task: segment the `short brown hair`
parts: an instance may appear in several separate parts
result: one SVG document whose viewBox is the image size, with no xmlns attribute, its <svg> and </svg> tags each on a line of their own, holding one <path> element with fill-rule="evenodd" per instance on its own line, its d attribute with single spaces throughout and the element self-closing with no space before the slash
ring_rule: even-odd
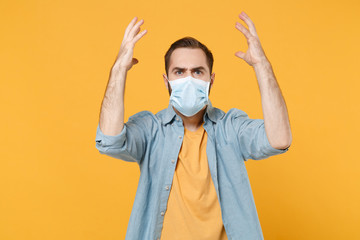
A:
<svg viewBox="0 0 360 240">
<path fill-rule="evenodd" d="M 173 43 L 170 47 L 166 53 L 164 57 L 165 59 L 165 70 L 167 75 L 168 75 L 168 71 L 170 60 L 171 55 L 174 50 L 178 48 L 199 48 L 203 50 L 205 54 L 207 59 L 207 63 L 210 71 L 210 75 L 212 73 L 213 63 L 214 61 L 213 56 L 210 50 L 203 44 L 194 38 L 192 37 L 185 37 L 183 38 L 178 40 Z"/>
</svg>

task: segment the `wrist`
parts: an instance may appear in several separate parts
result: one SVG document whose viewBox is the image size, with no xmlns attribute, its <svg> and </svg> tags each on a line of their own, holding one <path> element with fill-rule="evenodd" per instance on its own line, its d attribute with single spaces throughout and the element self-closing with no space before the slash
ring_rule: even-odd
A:
<svg viewBox="0 0 360 240">
<path fill-rule="evenodd" d="M 122 62 L 118 61 L 117 61 L 113 64 L 112 69 L 114 70 L 118 70 L 127 71 L 127 67 L 120 63 Z"/>
<path fill-rule="evenodd" d="M 115 63 L 111 69 L 111 74 L 120 75 L 118 74 L 122 75 L 126 75 L 127 71 L 128 71 L 127 68 L 116 63 Z"/>
<path fill-rule="evenodd" d="M 253 68 L 256 70 L 258 69 L 271 67 L 271 64 L 266 57 L 265 57 L 255 64 L 253 64 Z"/>
</svg>

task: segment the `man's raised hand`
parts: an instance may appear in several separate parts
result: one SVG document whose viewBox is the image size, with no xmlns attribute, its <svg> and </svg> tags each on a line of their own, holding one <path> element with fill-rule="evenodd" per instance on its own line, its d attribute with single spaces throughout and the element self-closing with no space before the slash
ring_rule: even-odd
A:
<svg viewBox="0 0 360 240">
<path fill-rule="evenodd" d="M 137 22 L 137 17 L 134 17 L 130 23 L 127 27 L 125 31 L 124 37 L 118 54 L 115 62 L 113 68 L 114 70 L 118 70 L 121 69 L 126 71 L 130 70 L 133 65 L 138 63 L 138 60 L 135 58 L 133 58 L 133 50 L 136 42 L 144 36 L 147 32 L 147 30 L 142 30 L 144 31 L 140 32 L 140 27 L 144 22 L 143 18 Z"/>
<path fill-rule="evenodd" d="M 248 26 L 249 30 L 239 22 L 236 22 L 236 28 L 243 33 L 247 40 L 248 45 L 248 49 L 245 53 L 241 51 L 236 52 L 235 55 L 240 58 L 244 60 L 250 65 L 254 67 L 257 64 L 267 59 L 262 47 L 253 22 L 245 12 L 241 12 L 238 17 L 243 20 L 246 24 Z"/>
</svg>

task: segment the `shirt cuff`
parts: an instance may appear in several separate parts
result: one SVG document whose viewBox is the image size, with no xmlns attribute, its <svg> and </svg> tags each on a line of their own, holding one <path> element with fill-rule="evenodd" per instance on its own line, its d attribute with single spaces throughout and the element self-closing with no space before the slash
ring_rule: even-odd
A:
<svg viewBox="0 0 360 240">
<path fill-rule="evenodd" d="M 96 140 L 96 147 L 100 150 L 106 151 L 107 149 L 112 148 L 120 148 L 124 144 L 126 137 L 126 127 L 125 123 L 124 126 L 122 130 L 119 134 L 113 136 L 109 135 L 105 135 L 101 130 L 98 123 L 97 127 L 96 136 L 95 142 Z"/>
<path fill-rule="evenodd" d="M 265 150 L 264 148 L 265 153 L 271 155 L 275 155 L 287 152 L 289 150 L 290 146 L 286 147 L 288 148 L 282 149 L 277 149 L 271 146 L 271 145 L 268 139 L 265 130 L 264 132 L 264 136 L 263 138 L 265 142 Z"/>
</svg>

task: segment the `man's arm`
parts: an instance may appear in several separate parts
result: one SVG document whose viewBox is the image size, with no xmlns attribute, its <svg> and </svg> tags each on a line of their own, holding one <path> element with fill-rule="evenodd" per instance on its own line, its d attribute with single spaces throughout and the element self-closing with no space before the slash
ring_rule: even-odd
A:
<svg viewBox="0 0 360 240">
<path fill-rule="evenodd" d="M 249 16 L 243 12 L 239 16 L 248 26 L 249 30 L 239 23 L 236 23 L 236 28 L 244 34 L 247 40 L 249 46 L 246 53 L 239 51 L 234 54 L 244 60 L 251 66 L 254 68 L 258 82 L 261 96 L 264 119 L 265 129 L 269 142 L 273 148 L 280 149 L 286 149 L 291 145 L 292 137 L 288 115 L 286 104 L 274 74 L 272 67 L 265 54 L 261 46 L 260 41 L 253 23 Z"/>
<path fill-rule="evenodd" d="M 134 64 L 138 63 L 137 59 L 133 57 L 133 51 L 135 44 L 140 38 L 146 34 L 147 30 L 143 30 L 139 34 L 140 28 L 144 21 L 142 20 L 136 23 L 138 17 L 135 17 L 130 23 L 126 29 L 119 53 L 111 70 L 109 79 L 104 97 L 102 102 L 99 120 L 99 126 L 101 130 L 105 135 L 114 136 L 120 134 L 124 126 L 124 92 L 127 73 Z"/>
</svg>

